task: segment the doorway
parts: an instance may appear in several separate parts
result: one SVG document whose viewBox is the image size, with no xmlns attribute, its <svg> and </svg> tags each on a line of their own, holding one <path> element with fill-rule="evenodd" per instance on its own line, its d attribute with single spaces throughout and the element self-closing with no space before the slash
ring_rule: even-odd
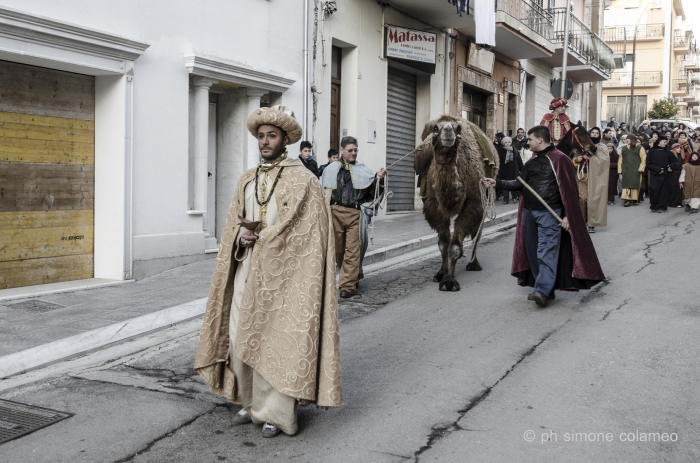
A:
<svg viewBox="0 0 700 463">
<path fill-rule="evenodd" d="M 330 130 L 330 148 L 335 149 L 340 149 L 340 115 L 341 93 L 341 80 L 342 48 L 333 45 L 332 50 L 331 77 L 331 99 Z"/>
<path fill-rule="evenodd" d="M 488 94 L 480 91 L 475 88 L 465 84 L 463 85 L 462 106 L 462 117 L 478 126 L 482 131 L 486 132 L 486 107 Z"/>
</svg>

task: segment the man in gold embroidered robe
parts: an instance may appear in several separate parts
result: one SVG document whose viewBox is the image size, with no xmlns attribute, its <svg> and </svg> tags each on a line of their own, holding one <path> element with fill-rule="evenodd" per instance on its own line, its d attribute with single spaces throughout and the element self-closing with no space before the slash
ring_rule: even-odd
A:
<svg viewBox="0 0 700 463">
<path fill-rule="evenodd" d="M 292 436 L 297 432 L 296 408 L 298 404 L 314 403 L 321 408 L 340 406 L 343 400 L 341 381 L 335 276 L 335 252 L 331 213 L 319 181 L 297 158 L 288 158 L 285 146 L 297 142 L 301 137 L 302 130 L 292 113 L 283 106 L 255 110 L 246 121 L 249 131 L 257 138 L 261 154 L 261 165 L 242 174 L 232 202 L 222 236 L 195 361 L 195 368 L 214 392 L 243 407 L 232 420 L 237 423 L 263 423 L 263 437 L 273 437 L 281 431 Z"/>
</svg>

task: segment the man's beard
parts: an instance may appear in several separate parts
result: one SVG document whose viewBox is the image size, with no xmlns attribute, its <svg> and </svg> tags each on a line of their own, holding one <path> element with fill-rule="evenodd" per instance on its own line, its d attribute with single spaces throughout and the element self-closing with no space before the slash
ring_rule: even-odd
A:
<svg viewBox="0 0 700 463">
<path fill-rule="evenodd" d="M 600 143 L 601 139 L 600 137 L 590 137 L 591 141 L 595 144 L 596 144 Z"/>
</svg>

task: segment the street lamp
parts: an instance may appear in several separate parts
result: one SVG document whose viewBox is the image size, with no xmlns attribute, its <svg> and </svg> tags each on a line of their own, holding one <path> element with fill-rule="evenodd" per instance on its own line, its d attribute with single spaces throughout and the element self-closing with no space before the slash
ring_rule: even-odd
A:
<svg viewBox="0 0 700 463">
<path fill-rule="evenodd" d="M 636 51 L 637 37 L 639 25 L 642 18 L 646 11 L 649 7 L 651 5 L 651 1 L 647 1 L 647 4 L 639 14 L 634 30 L 632 56 L 631 86 L 630 95 L 630 104 L 629 115 L 628 120 L 630 125 L 634 122 L 636 128 L 636 121 L 633 121 L 634 116 L 634 101 L 635 79 L 636 55 Z M 626 28 L 625 30 L 625 40 L 626 38 Z"/>
</svg>

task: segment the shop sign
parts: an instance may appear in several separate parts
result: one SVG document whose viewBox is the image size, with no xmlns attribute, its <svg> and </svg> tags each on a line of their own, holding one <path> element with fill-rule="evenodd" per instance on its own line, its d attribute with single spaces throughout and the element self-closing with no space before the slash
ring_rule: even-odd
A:
<svg viewBox="0 0 700 463">
<path fill-rule="evenodd" d="M 407 29 L 390 25 L 386 25 L 385 29 L 386 57 L 389 58 L 399 60 L 403 63 L 431 73 L 435 73 L 437 34 L 422 31 Z"/>
</svg>

